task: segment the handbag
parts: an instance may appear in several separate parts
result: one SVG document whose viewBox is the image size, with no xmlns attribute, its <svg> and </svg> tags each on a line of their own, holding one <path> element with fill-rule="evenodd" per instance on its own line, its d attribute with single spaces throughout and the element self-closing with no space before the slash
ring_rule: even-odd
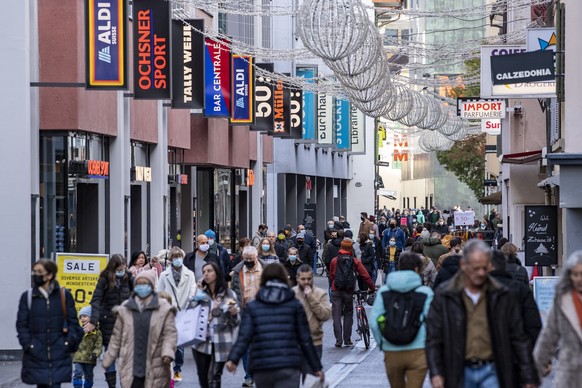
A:
<svg viewBox="0 0 582 388">
<path fill-rule="evenodd" d="M 383 271 L 382 269 L 378 269 L 377 274 L 376 282 L 375 283 L 376 289 L 379 289 L 383 284 Z"/>
<path fill-rule="evenodd" d="M 304 380 L 301 385 L 301 388 L 326 388 L 330 387 L 329 383 L 327 380 L 321 381 L 320 378 L 314 375 L 307 373 Z"/>
<path fill-rule="evenodd" d="M 209 317 L 209 310 L 208 306 L 204 306 L 200 304 L 193 308 L 179 311 L 176 316 L 177 342 L 177 347 L 184 347 L 193 345 L 197 345 L 201 343 L 206 342 Z"/>
</svg>

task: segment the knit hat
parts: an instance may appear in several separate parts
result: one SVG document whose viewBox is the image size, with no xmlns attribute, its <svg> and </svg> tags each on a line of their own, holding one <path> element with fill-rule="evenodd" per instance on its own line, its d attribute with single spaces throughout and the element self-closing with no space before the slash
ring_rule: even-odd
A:
<svg viewBox="0 0 582 388">
<path fill-rule="evenodd" d="M 134 284 L 137 284 L 137 280 L 141 278 L 144 278 L 149 281 L 153 288 L 156 284 L 156 271 L 152 269 L 153 270 L 146 270 L 142 271 L 135 277 Z"/>
<path fill-rule="evenodd" d="M 444 235 L 446 236 L 442 237 L 441 242 L 446 248 L 450 249 L 450 242 L 453 238 L 453 236 L 451 235 Z"/>
<path fill-rule="evenodd" d="M 353 233 L 350 229 L 346 229 L 345 231 L 344 229 L 344 237 L 350 239 L 354 238 L 353 237 Z"/>
<path fill-rule="evenodd" d="M 341 249 L 347 251 L 351 251 L 353 247 L 353 243 L 351 239 L 349 238 L 344 238 L 341 243 Z"/>
<path fill-rule="evenodd" d="M 79 317 L 83 315 L 86 316 L 91 317 L 92 315 L 92 310 L 91 306 L 86 306 L 82 308 L 81 308 L 78 315 Z"/>
<path fill-rule="evenodd" d="M 216 235 L 214 231 L 210 229 L 208 230 L 204 233 L 208 239 L 209 238 L 216 239 Z"/>
</svg>

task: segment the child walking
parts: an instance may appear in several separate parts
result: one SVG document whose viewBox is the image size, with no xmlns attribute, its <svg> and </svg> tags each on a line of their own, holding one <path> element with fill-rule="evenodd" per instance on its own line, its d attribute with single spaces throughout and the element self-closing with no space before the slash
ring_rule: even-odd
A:
<svg viewBox="0 0 582 388">
<path fill-rule="evenodd" d="M 102 351 L 102 332 L 98 329 L 96 329 L 91 332 L 85 334 L 81 342 L 78 351 L 74 354 L 73 363 L 74 361 L 73 386 L 76 388 L 89 388 L 93 387 L 93 371 L 96 364 L 96 361 Z M 82 326 L 84 326 L 88 323 L 90 323 L 91 315 L 91 306 L 86 306 L 81 309 L 79 313 L 79 318 Z"/>
</svg>

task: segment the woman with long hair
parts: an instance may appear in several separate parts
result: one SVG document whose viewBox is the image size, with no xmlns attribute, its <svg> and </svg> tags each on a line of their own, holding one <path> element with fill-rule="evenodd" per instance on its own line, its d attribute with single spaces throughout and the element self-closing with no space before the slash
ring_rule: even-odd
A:
<svg viewBox="0 0 582 388">
<path fill-rule="evenodd" d="M 126 259 L 120 254 L 114 254 L 111 257 L 105 269 L 101 272 L 91 300 L 92 314 L 90 322 L 84 328 L 86 333 L 93 331 L 98 325 L 102 333 L 103 339 L 103 345 L 107 348 L 112 334 L 116 318 L 113 312 L 114 307 L 119 305 L 130 297 L 133 287 L 133 275 L 127 270 Z M 115 387 L 116 383 L 116 374 L 115 363 L 105 370 L 106 381 L 109 388 Z"/>
<path fill-rule="evenodd" d="M 437 275 L 436 267 L 430 258 L 428 258 L 423 254 L 424 246 L 422 242 L 418 241 L 413 243 L 411 247 L 411 252 L 418 254 L 421 258 L 423 263 L 420 274 L 421 276 L 423 285 L 427 286 L 432 288 L 436 279 Z"/>
<path fill-rule="evenodd" d="M 220 388 L 222 372 L 229 353 L 233 345 L 235 328 L 240 324 L 239 309 L 235 293 L 229 289 L 219 267 L 213 261 L 203 265 L 203 278 L 197 293 L 190 307 L 195 307 L 199 304 L 209 311 L 209 318 L 206 330 L 207 334 L 206 341 L 193 347 L 193 355 L 196 363 L 199 383 L 202 388 Z"/>
<path fill-rule="evenodd" d="M 557 285 L 553 304 L 534 349 L 534 359 L 538 370 L 544 377 L 550 373 L 552 367 L 551 360 L 559 353 L 559 361 L 553 386 L 560 387 L 571 387 L 578 386 L 582 380 L 582 338 L 582 250 L 573 252 L 565 263 Z"/>
<path fill-rule="evenodd" d="M 158 262 L 156 266 L 149 262 L 148 258 L 144 251 L 133 251 L 129 264 L 129 270 L 134 277 L 141 272 L 145 270 L 150 270 L 155 269 L 157 277 L 161 272 L 161 266 Z"/>
<path fill-rule="evenodd" d="M 273 245 L 267 237 L 261 239 L 258 249 L 259 254 L 258 258 L 265 264 L 279 263 L 279 259 L 276 253 L 275 249 Z"/>
</svg>

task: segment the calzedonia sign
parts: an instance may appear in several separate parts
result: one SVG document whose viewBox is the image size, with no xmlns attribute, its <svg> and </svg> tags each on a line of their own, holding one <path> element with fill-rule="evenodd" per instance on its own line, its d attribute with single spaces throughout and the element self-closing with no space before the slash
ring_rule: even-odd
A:
<svg viewBox="0 0 582 388">
<path fill-rule="evenodd" d="M 193 109 L 202 109 L 204 105 L 204 89 L 203 60 L 204 36 L 198 31 L 203 31 L 204 27 L 204 20 L 200 19 L 194 20 L 191 19 L 182 21 L 178 20 L 172 20 L 172 108 Z"/>
<path fill-rule="evenodd" d="M 554 51 L 537 51 L 530 52 L 491 57 L 491 71 L 492 81 L 494 85 L 512 84 L 528 82 L 555 81 Z"/>
<path fill-rule="evenodd" d="M 85 7 L 86 65 L 86 87 L 93 89 L 126 89 L 128 85 L 127 56 L 127 14 L 126 0 L 86 0 Z"/>
<path fill-rule="evenodd" d="M 166 1 L 152 0 L 133 0 L 134 74 L 134 99 L 170 99 L 170 3 Z"/>
</svg>

